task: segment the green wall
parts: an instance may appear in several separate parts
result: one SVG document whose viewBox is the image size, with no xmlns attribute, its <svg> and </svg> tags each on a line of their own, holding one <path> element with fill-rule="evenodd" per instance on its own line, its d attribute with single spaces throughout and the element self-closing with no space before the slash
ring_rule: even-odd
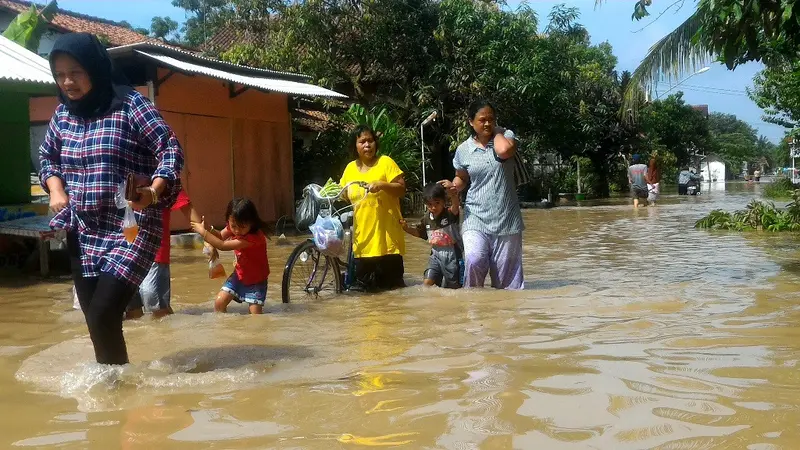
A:
<svg viewBox="0 0 800 450">
<path fill-rule="evenodd" d="M 30 174 L 31 169 L 30 150 L 29 94 L 24 93 L 0 92 L 0 205 L 27 203 L 31 201 Z"/>
</svg>

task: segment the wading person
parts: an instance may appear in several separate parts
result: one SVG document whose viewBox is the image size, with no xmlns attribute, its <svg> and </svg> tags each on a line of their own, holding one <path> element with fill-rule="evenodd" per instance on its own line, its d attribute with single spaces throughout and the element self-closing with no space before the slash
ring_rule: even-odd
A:
<svg viewBox="0 0 800 450">
<path fill-rule="evenodd" d="M 456 173 L 453 183 L 443 182 L 446 188 L 460 192 L 467 188 L 466 200 L 463 207 L 462 239 L 463 243 L 465 268 L 464 287 L 483 287 L 488 273 L 493 288 L 521 290 L 524 286 L 522 259 L 522 233 L 524 226 L 516 190 L 514 173 L 515 165 L 514 156 L 517 150 L 517 145 L 514 132 L 497 127 L 495 109 L 488 101 L 479 100 L 472 103 L 468 110 L 468 122 L 472 135 L 457 148 L 453 162 Z"/>
<path fill-rule="evenodd" d="M 647 199 L 649 206 L 655 206 L 660 196 L 660 186 L 661 174 L 657 162 L 655 158 L 651 158 L 646 176 L 648 195 Z"/>
<path fill-rule="evenodd" d="M 173 203 L 180 187 L 179 174 L 183 165 L 183 153 L 175 135 L 149 101 L 113 73 L 111 60 L 97 37 L 84 33 L 61 35 L 50 53 L 50 65 L 59 89 L 60 104 L 55 111 L 40 150 L 40 181 L 50 196 L 50 208 L 55 214 L 50 223 L 51 228 L 66 230 L 73 280 L 93 345 L 97 362 L 105 364 L 125 364 L 129 360 L 122 328 L 123 314 L 129 301 L 151 267 L 161 241 L 163 211 Z M 123 234 L 123 209 L 118 208 L 115 201 L 117 187 L 130 174 L 145 176 L 152 184 L 136 189 L 139 199 L 129 204 L 135 211 L 138 233 L 130 243 Z"/>
<path fill-rule="evenodd" d="M 648 193 L 646 178 L 648 167 L 644 164 L 640 163 L 640 155 L 635 153 L 632 157 L 633 164 L 628 168 L 628 179 L 630 186 L 630 191 L 633 202 L 634 208 L 638 208 L 640 199 L 647 199 Z"/>
<path fill-rule="evenodd" d="M 373 129 L 365 125 L 360 125 L 350 134 L 349 145 L 355 159 L 346 166 L 340 181 L 341 186 L 354 182 L 367 182 L 369 192 L 365 198 L 357 204 L 354 213 L 353 254 L 355 258 L 355 277 L 356 283 L 350 290 L 387 290 L 404 287 L 404 269 L 403 256 L 405 252 L 405 235 L 401 223 L 400 199 L 405 195 L 406 187 L 403 173 L 393 159 L 385 155 L 378 155 L 379 146 L 378 137 Z M 362 198 L 364 192 L 361 187 L 351 186 L 348 193 L 351 202 Z"/>
</svg>

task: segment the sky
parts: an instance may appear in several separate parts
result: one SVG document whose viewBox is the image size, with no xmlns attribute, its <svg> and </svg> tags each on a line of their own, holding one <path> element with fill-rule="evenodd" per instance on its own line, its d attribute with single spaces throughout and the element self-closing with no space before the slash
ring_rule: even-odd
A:
<svg viewBox="0 0 800 450">
<path fill-rule="evenodd" d="M 581 15 L 579 21 L 590 32 L 593 43 L 610 42 L 618 59 L 618 71 L 633 70 L 655 42 L 679 25 L 693 12 L 695 3 L 687 0 L 679 10 L 671 9 L 659 17 L 655 18 L 673 1 L 655 0 L 650 8 L 651 16 L 639 22 L 631 21 L 634 0 L 606 0 L 601 7 L 595 9 L 595 0 L 530 0 L 526 3 L 537 12 L 542 27 L 546 25 L 548 15 L 552 7 L 562 3 L 579 8 Z M 774 142 L 779 142 L 786 128 L 763 122 L 762 111 L 746 96 L 745 88 L 752 86 L 752 78 L 764 67 L 758 63 L 748 63 L 731 72 L 723 64 L 710 64 L 711 69 L 684 81 L 668 93 L 683 91 L 685 101 L 690 104 L 707 104 L 710 111 L 734 114 Z M 171 6 L 171 0 L 58 0 L 59 6 L 64 9 L 116 21 L 127 21 L 136 27 L 149 28 L 151 17 L 156 16 L 168 16 L 180 23 L 186 19 L 185 10 Z M 520 5 L 520 0 L 507 0 L 507 8 L 514 9 Z M 660 96 L 672 86 L 665 82 L 657 89 Z"/>
</svg>

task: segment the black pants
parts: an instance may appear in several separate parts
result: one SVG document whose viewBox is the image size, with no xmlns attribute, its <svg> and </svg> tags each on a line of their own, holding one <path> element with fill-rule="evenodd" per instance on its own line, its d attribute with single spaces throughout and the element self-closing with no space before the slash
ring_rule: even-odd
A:
<svg viewBox="0 0 800 450">
<path fill-rule="evenodd" d="M 355 278 L 367 291 L 388 290 L 405 287 L 403 278 L 404 270 L 403 255 L 384 255 L 386 256 L 356 258 L 355 263 Z"/>
<path fill-rule="evenodd" d="M 678 187 L 678 195 L 688 195 L 688 185 L 686 184 L 679 184 Z"/>
<path fill-rule="evenodd" d="M 72 274 L 78 298 L 83 312 L 93 345 L 97 362 L 103 364 L 128 364 L 128 356 L 122 328 L 123 314 L 135 291 L 134 287 L 108 274 L 104 273 L 97 277 L 83 277 L 80 259 L 80 250 L 77 235 L 69 232 L 67 239 Z"/>
</svg>

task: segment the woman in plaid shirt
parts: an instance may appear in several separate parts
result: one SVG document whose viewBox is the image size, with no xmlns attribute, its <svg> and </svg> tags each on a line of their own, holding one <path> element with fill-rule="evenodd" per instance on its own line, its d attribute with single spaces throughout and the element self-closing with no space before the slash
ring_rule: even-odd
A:
<svg viewBox="0 0 800 450">
<path fill-rule="evenodd" d="M 151 266 L 161 241 L 163 211 L 174 202 L 180 187 L 179 174 L 183 165 L 183 153 L 175 135 L 151 103 L 124 81 L 115 76 L 110 58 L 96 36 L 84 33 L 62 35 L 56 42 L 50 55 L 50 65 L 59 88 L 61 104 L 57 107 L 40 150 L 40 181 L 50 195 L 50 208 L 55 214 L 50 223 L 53 228 L 66 230 L 75 287 L 94 347 L 97 362 L 105 364 L 126 364 L 128 357 L 122 330 L 122 318 L 127 304 Z M 126 241 L 122 232 L 124 209 L 118 209 L 115 202 L 116 188 L 130 172 L 151 180 L 151 185 L 138 188 L 140 199 L 129 204 L 135 211 L 139 232 L 132 244 Z"/>
</svg>

